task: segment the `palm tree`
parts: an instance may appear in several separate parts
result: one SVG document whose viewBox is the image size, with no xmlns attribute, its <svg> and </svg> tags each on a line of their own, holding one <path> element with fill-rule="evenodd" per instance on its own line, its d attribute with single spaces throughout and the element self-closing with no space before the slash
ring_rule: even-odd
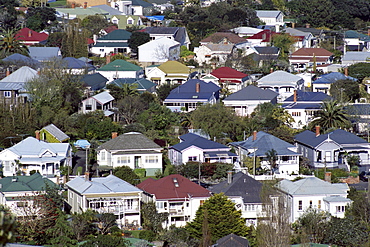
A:
<svg viewBox="0 0 370 247">
<path fill-rule="evenodd" d="M 137 90 L 138 86 L 139 85 L 125 83 L 125 84 L 122 85 L 122 96 L 124 97 L 131 96 L 135 96 L 139 95 L 139 91 Z"/>
<path fill-rule="evenodd" d="M 274 149 L 270 149 L 272 150 L 268 150 L 265 154 L 268 161 L 270 165 L 272 172 L 274 172 L 274 171 L 277 166 L 277 151 Z"/>
<path fill-rule="evenodd" d="M 322 103 L 321 107 L 321 111 L 318 112 L 316 118 L 311 122 L 311 126 L 320 126 L 325 130 L 331 129 L 332 128 L 336 129 L 341 128 L 346 128 L 351 126 L 351 124 L 349 120 L 349 116 L 345 113 L 343 106 L 338 103 L 339 102 L 334 100 L 332 101 L 326 101 Z"/>
<path fill-rule="evenodd" d="M 14 30 L 3 30 L 0 39 L 0 57 L 4 58 L 5 57 L 12 54 L 17 53 L 23 54 L 24 55 L 28 55 L 28 48 L 24 45 L 18 40 L 16 38 L 16 31 Z"/>
</svg>

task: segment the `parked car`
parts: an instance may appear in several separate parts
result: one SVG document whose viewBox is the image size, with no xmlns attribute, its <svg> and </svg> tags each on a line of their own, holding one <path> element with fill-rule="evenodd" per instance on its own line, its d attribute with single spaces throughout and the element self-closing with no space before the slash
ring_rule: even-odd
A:
<svg viewBox="0 0 370 247">
<path fill-rule="evenodd" d="M 368 182 L 368 181 L 370 177 L 370 171 L 368 172 L 362 171 L 359 175 L 360 180 L 364 182 Z"/>
</svg>

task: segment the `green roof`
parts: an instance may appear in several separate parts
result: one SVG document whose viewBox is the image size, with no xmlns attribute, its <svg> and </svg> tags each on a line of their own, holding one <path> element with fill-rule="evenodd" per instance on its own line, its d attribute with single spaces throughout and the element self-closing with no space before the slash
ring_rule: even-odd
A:
<svg viewBox="0 0 370 247">
<path fill-rule="evenodd" d="M 142 70 L 142 68 L 136 65 L 121 59 L 117 59 L 110 63 L 97 70 L 98 71 L 137 71 Z"/>
<path fill-rule="evenodd" d="M 98 42 L 93 46 L 96 47 L 129 47 L 128 43 L 126 42 Z"/>
<path fill-rule="evenodd" d="M 101 40 L 129 40 L 131 36 L 131 32 L 129 32 L 125 30 L 121 29 L 116 29 L 118 30 L 115 30 L 102 37 L 98 38 L 97 41 L 98 43 Z"/>
<path fill-rule="evenodd" d="M 1 179 L 0 178 L 1 190 L 3 192 L 28 191 L 45 191 L 45 184 L 47 184 L 52 187 L 58 187 L 55 183 L 50 180 L 46 178 L 44 178 L 38 173 L 36 173 L 30 176 L 15 176 L 5 177 Z"/>
<path fill-rule="evenodd" d="M 157 67 L 161 70 L 167 74 L 170 73 L 177 73 L 186 74 L 190 73 L 190 68 L 183 64 L 179 62 L 175 61 L 168 61 Z"/>
</svg>

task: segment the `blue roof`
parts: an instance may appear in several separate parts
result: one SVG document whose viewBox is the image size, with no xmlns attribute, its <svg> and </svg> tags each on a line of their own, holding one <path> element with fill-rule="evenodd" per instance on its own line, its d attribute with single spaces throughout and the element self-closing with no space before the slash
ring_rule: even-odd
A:
<svg viewBox="0 0 370 247">
<path fill-rule="evenodd" d="M 296 90 L 297 102 L 310 102 L 314 101 L 315 102 L 326 100 L 330 100 L 332 97 L 322 92 L 306 92 L 299 90 L 297 92 Z M 294 102 L 294 95 L 293 95 L 284 100 L 284 103 L 290 102 Z"/>
<path fill-rule="evenodd" d="M 145 16 L 147 19 L 157 21 L 163 21 L 164 20 L 164 16 L 160 15 L 157 15 L 153 16 Z"/>
<path fill-rule="evenodd" d="M 90 143 L 86 140 L 77 140 L 74 144 L 75 147 L 83 148 L 85 149 L 90 147 Z"/>
<path fill-rule="evenodd" d="M 40 65 L 40 63 L 36 60 L 26 56 L 25 56 L 21 54 L 15 53 L 3 59 L 4 62 L 15 62 L 19 63 L 20 62 L 25 63 L 29 65 L 39 67 Z"/>
<path fill-rule="evenodd" d="M 251 149 L 257 149 L 255 153 L 256 156 L 262 157 L 266 156 L 266 152 L 267 152 L 273 149 L 278 153 L 276 154 L 280 156 L 283 155 L 301 155 L 289 149 L 290 148 L 295 148 L 295 146 L 276 137 L 272 135 L 262 131 L 257 132 L 257 136 L 256 140 L 253 140 L 253 136 L 248 137 L 246 140 L 238 142 L 233 142 L 229 144 L 233 146 L 242 148 L 246 150 Z"/>
<path fill-rule="evenodd" d="M 202 149 L 225 149 L 229 150 L 230 148 L 225 145 L 212 141 L 195 134 L 191 133 L 187 133 L 187 134 L 180 136 L 181 142 L 172 146 L 172 148 L 178 151 L 182 151 L 192 146 L 194 146 L 198 147 Z"/>
<path fill-rule="evenodd" d="M 322 107 L 321 103 L 298 103 L 297 102 L 293 103 L 283 104 L 282 107 L 286 109 L 321 109 Z"/>
<path fill-rule="evenodd" d="M 268 89 L 264 90 L 260 88 L 253 85 L 250 85 L 230 95 L 226 98 L 225 97 L 224 101 L 235 100 L 272 100 L 278 96 L 278 93 Z"/>
<path fill-rule="evenodd" d="M 324 141 L 329 138 L 339 144 L 362 144 L 367 143 L 365 140 L 351 133 L 341 129 L 337 129 L 337 130 L 331 132 L 327 134 L 324 134 L 317 136 L 314 132 L 307 130 L 295 136 L 294 138 L 296 141 L 309 146 L 312 147 L 316 147 Z"/>
<path fill-rule="evenodd" d="M 66 57 L 62 59 L 67 63 L 67 67 L 70 69 L 85 69 L 87 68 L 90 72 L 90 70 L 94 70 L 95 68 L 94 66 L 88 63 L 82 61 L 78 59 L 71 57 Z"/>
<path fill-rule="evenodd" d="M 331 73 L 323 75 L 318 79 L 312 82 L 312 84 L 324 84 L 333 83 L 337 81 L 338 80 L 343 80 L 348 79 L 352 80 L 357 81 L 357 79 L 349 76 L 345 76 L 345 75 L 339 72 L 331 72 Z"/>
<path fill-rule="evenodd" d="M 214 94 L 217 100 L 219 96 L 219 91 L 221 88 L 212 82 L 206 82 L 202 80 L 196 79 L 191 79 L 189 80 L 183 84 L 172 90 L 166 99 L 166 100 L 173 99 L 183 99 L 206 100 L 210 99 Z M 199 92 L 196 92 L 196 88 L 198 83 L 199 83 Z"/>
</svg>

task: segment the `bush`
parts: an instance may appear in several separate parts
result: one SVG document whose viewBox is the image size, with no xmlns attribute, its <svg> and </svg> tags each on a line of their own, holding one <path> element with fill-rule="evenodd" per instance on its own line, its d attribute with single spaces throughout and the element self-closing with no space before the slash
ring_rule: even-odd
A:
<svg viewBox="0 0 370 247">
<path fill-rule="evenodd" d="M 134 170 L 135 174 L 139 176 L 140 178 L 144 178 L 146 176 L 146 172 L 145 168 L 139 168 L 141 169 L 136 169 Z"/>
<path fill-rule="evenodd" d="M 144 239 L 150 242 L 154 241 L 156 239 L 156 235 L 153 231 L 149 230 L 142 230 L 139 234 L 139 238 L 142 239 Z"/>
</svg>

